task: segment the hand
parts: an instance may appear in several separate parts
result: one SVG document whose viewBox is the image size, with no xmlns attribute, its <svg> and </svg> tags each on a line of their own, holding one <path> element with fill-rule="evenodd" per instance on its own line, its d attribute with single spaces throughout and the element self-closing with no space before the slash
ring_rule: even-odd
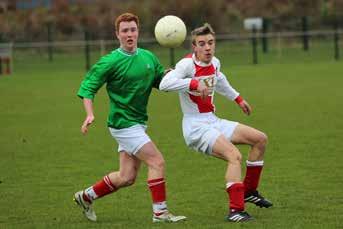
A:
<svg viewBox="0 0 343 229">
<path fill-rule="evenodd" d="M 83 123 L 81 128 L 81 132 L 85 135 L 88 131 L 88 126 L 92 124 L 94 120 L 95 119 L 93 115 L 88 115 Z"/>
<path fill-rule="evenodd" d="M 244 100 L 238 104 L 241 108 L 245 114 L 250 115 L 252 110 L 249 104 Z"/>
<path fill-rule="evenodd" d="M 196 91 L 199 93 L 200 93 L 200 95 L 203 100 L 210 94 L 207 86 L 200 82 L 199 81 L 198 87 Z"/>
</svg>

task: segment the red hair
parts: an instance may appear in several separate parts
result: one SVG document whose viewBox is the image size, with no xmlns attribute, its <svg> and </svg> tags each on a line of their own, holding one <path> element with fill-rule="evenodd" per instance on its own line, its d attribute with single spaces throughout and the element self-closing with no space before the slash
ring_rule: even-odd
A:
<svg viewBox="0 0 343 229">
<path fill-rule="evenodd" d="M 122 22 L 129 22 L 134 21 L 137 25 L 138 29 L 139 27 L 139 20 L 138 16 L 135 15 L 131 13 L 124 13 L 120 15 L 116 18 L 115 23 L 115 30 L 118 31 L 119 29 L 119 24 Z"/>
</svg>

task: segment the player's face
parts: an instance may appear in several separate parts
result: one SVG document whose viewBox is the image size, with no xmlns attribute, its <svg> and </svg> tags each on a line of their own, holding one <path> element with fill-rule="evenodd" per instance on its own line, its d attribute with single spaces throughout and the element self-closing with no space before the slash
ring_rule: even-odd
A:
<svg viewBox="0 0 343 229">
<path fill-rule="evenodd" d="M 214 55 L 215 49 L 215 39 L 213 35 L 209 34 L 205 35 L 201 35 L 196 37 L 195 40 L 195 44 L 192 45 L 197 60 L 206 63 L 210 63 Z"/>
<path fill-rule="evenodd" d="M 117 30 L 116 35 L 120 43 L 121 48 L 125 50 L 126 51 L 132 52 L 136 50 L 137 46 L 138 32 L 138 28 L 136 22 L 132 21 L 128 22 L 124 21 L 122 22 L 120 22 L 118 32 Z"/>
</svg>

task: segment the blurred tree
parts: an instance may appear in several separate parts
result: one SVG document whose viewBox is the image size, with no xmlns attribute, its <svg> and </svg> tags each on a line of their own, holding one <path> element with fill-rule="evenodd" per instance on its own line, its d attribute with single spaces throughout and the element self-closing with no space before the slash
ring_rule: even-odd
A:
<svg viewBox="0 0 343 229">
<path fill-rule="evenodd" d="M 37 41 L 41 40 L 41 29 L 43 26 L 43 21 L 41 17 L 39 16 L 41 16 L 38 11 L 33 11 L 29 10 L 28 13 L 26 20 L 24 22 L 24 31 L 26 35 L 26 38 L 31 41 Z"/>
<path fill-rule="evenodd" d="M 291 16 L 301 16 L 299 17 L 306 16 L 320 16 L 321 14 L 321 12 L 322 0 L 292 0 L 292 5 Z"/>
<path fill-rule="evenodd" d="M 342 22 L 343 12 L 343 0 L 226 0 L 212 0 L 209 6 L 209 2 L 204 0 L 166 0 L 162 2 L 158 0 L 95 0 L 91 1 L 79 0 L 53 0 L 50 10 L 43 7 L 30 10 L 17 9 L 13 11 L 2 11 L 0 19 L 0 31 L 7 34 L 5 35 L 14 39 L 40 39 L 39 30 L 44 33 L 39 27 L 45 24 L 48 16 L 52 18 L 48 19 L 56 26 L 54 30 L 58 36 L 55 40 L 62 39 L 81 39 L 83 36 L 83 27 L 86 26 L 90 29 L 95 38 L 108 39 L 113 39 L 114 33 L 114 21 L 115 17 L 124 12 L 131 12 L 137 14 L 141 20 L 141 24 L 140 31 L 142 36 L 152 36 L 155 23 L 160 17 L 171 14 L 178 16 L 184 20 L 189 31 L 205 22 L 211 23 L 217 33 L 233 33 L 243 31 L 243 19 L 249 17 L 261 17 L 270 19 L 270 31 L 291 30 L 300 30 L 301 16 L 306 16 L 310 17 L 311 29 L 320 28 L 323 22 L 329 26 L 335 21 Z M 16 0 L 8 1 L 15 5 Z"/>
<path fill-rule="evenodd" d="M 78 22 L 76 14 L 72 14 L 70 5 L 69 5 L 67 0 L 56 0 L 53 2 L 52 9 L 52 13 L 53 13 L 55 17 L 54 16 L 56 26 L 56 30 L 61 32 L 63 36 L 64 35 L 70 36 L 73 32 Z"/>
<path fill-rule="evenodd" d="M 98 30 L 99 38 L 104 39 L 113 39 L 114 33 L 114 19 L 116 14 L 120 13 L 116 11 L 119 9 L 114 7 L 116 6 L 114 5 L 112 0 L 100 0 L 102 1 L 98 1 L 98 6 L 95 13 L 96 13 L 98 20 Z"/>
<path fill-rule="evenodd" d="M 323 0 L 322 7 L 322 15 L 324 19 L 324 22 L 328 24 L 337 23 L 335 22 L 343 24 L 343 0 Z"/>
</svg>

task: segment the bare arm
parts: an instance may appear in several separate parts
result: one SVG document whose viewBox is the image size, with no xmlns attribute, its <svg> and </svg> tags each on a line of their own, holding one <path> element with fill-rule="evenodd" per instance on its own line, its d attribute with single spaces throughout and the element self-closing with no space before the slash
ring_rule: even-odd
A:
<svg viewBox="0 0 343 229">
<path fill-rule="evenodd" d="M 83 102 L 86 113 L 86 117 L 81 127 L 81 132 L 85 135 L 88 131 L 88 126 L 91 125 L 95 118 L 94 116 L 93 109 L 93 103 L 91 99 L 83 98 Z"/>
</svg>

